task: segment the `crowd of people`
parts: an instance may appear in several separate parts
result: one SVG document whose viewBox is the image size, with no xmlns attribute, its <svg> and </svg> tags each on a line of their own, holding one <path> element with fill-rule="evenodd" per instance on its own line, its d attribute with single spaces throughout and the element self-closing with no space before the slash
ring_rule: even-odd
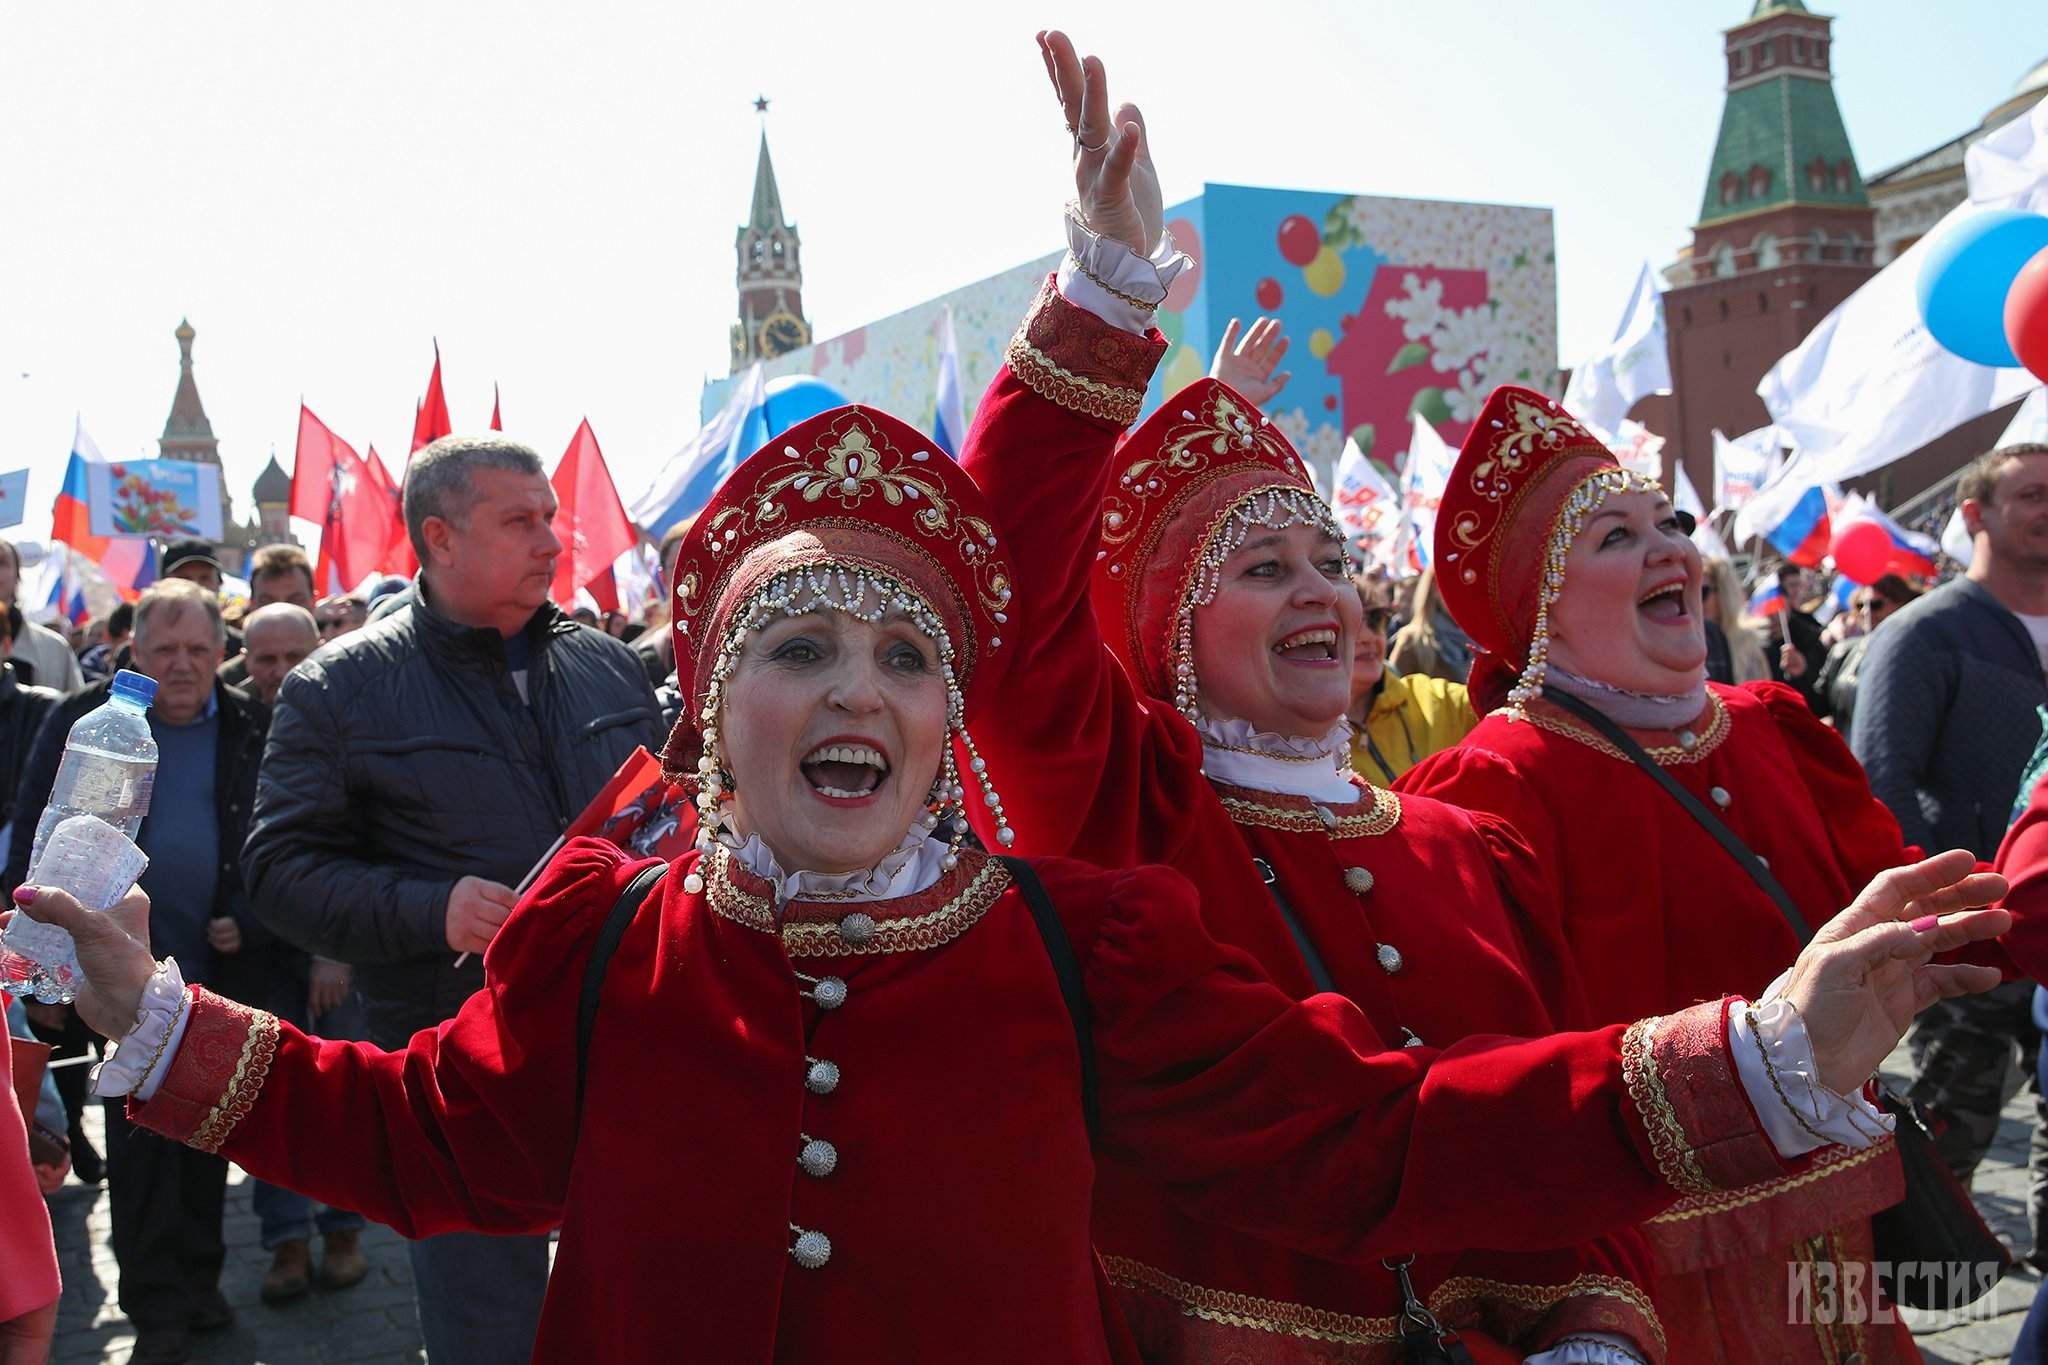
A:
<svg viewBox="0 0 2048 1365">
<path fill-rule="evenodd" d="M 72 1006 L 10 1005 L 10 1024 L 100 1062 L 53 1071 L 28 1126 L 0 1125 L 0 1198 L 8 1219 L 66 1177 L 108 1184 L 120 1294 L 142 1365 L 177 1363 L 233 1313 L 219 1291 L 227 1162 L 253 1176 L 271 1302 L 362 1280 L 365 1218 L 405 1234 L 429 1360 L 830 1359 L 1152 1361 L 1527 1361 L 1533 1365 L 1918 1359 L 1876 1287 L 1800 1321 L 1787 1268 L 1832 1277 L 1900 1255 L 1876 1230 L 1908 1180 L 1872 1075 L 1914 1020 L 1915 1098 L 1959 1176 L 1981 1159 L 2048 955 L 2048 789 L 2033 780 L 2048 684 L 2048 446 L 1989 452 L 1957 486 L 1974 553 L 1966 572 L 1933 587 L 1880 578 L 1825 626 L 1809 613 L 1818 584 L 1788 565 L 1777 641 L 1746 620 L 1734 566 L 1703 561 L 1669 499 L 1542 393 L 1504 386 L 1471 425 L 1420 581 L 1361 578 L 1299 457 L 1259 408 L 1284 382 L 1273 328 L 1225 341 L 1213 371 L 1133 427 L 1164 346 L 1152 314 L 1190 261 L 1164 229 L 1148 130 L 1063 35 L 1039 38 L 1074 154 L 1067 257 L 1023 318 L 955 463 L 888 414 L 844 407 L 781 433 L 660 546 L 667 615 L 648 631 L 553 605 L 556 500 L 537 454 L 505 436 L 447 437 L 414 454 L 402 496 L 418 577 L 321 600 L 303 552 L 266 547 L 232 616 L 210 546 L 169 546 L 161 582 L 75 639 L 0 615 L 0 771 L 12 903 L 72 930 L 88 982 Z M 120 668 L 152 678 L 159 763 L 138 890 L 105 914 L 31 880 L 30 849 L 72 722 L 104 701 Z M 14 1234 L 0 1248 L 0 1359 L 41 1360 L 54 1316 L 56 1261 Z M 565 836 L 640 748 L 662 776 L 596 839 Z M 105 1103 L 104 1155 L 79 1120 L 93 1097 Z M 0 543 L 0 600 L 12 601 L 20 557 Z"/>
</svg>

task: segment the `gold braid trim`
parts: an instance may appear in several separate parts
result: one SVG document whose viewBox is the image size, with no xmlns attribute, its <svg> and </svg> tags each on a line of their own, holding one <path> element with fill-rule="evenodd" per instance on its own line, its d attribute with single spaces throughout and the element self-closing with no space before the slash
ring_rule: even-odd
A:
<svg viewBox="0 0 2048 1365">
<path fill-rule="evenodd" d="M 954 940 L 974 925 L 1006 890 L 1011 880 L 1006 866 L 990 858 L 960 894 L 936 910 L 920 915 L 879 921 L 873 939 L 858 947 L 842 939 L 836 924 L 824 923 L 785 924 L 781 935 L 789 955 L 833 957 L 936 948 Z"/>
<path fill-rule="evenodd" d="M 1232 821 L 1238 825 L 1298 833 L 1325 833 L 1333 839 L 1381 836 L 1392 832 L 1398 825 L 1401 813 L 1400 798 L 1391 791 L 1367 784 L 1365 789 L 1370 795 L 1370 809 L 1339 816 L 1334 824 L 1326 826 L 1311 809 L 1298 809 L 1261 800 L 1254 796 L 1233 796 L 1218 790 L 1218 797 Z"/>
<path fill-rule="evenodd" d="M 836 923 L 785 923 L 779 932 L 790 956 L 840 957 L 938 948 L 970 930 L 1011 884 L 1008 869 L 998 860 L 989 858 L 955 897 L 925 914 L 878 920 L 873 938 L 858 946 L 843 940 Z M 741 889 L 732 882 L 727 868 L 731 853 L 722 844 L 715 849 L 706 888 L 707 901 L 714 912 L 748 928 L 764 932 L 776 932 L 771 901 Z"/>
<path fill-rule="evenodd" d="M 1731 725 L 1726 707 L 1719 696 L 1709 692 L 1712 716 L 1694 747 L 1689 750 L 1680 745 L 1646 746 L 1645 752 L 1660 765 L 1669 766 L 1700 762 L 1721 745 L 1730 732 Z M 1632 762 L 1627 755 L 1603 737 L 1569 720 L 1538 709 L 1530 709 L 1525 718 L 1538 728 L 1573 739 L 1617 760 Z M 1508 715 L 1513 708 L 1502 707 L 1491 714 Z"/>
<path fill-rule="evenodd" d="M 1345 1345 L 1383 1345 L 1400 1343 L 1399 1315 L 1365 1317 L 1195 1285 L 1131 1258 L 1103 1255 L 1101 1259 L 1107 1276 L 1118 1288 L 1154 1292 L 1178 1304 L 1185 1314 L 1222 1325 Z M 1650 1299 L 1639 1286 L 1619 1277 L 1585 1273 L 1562 1285 L 1525 1285 L 1462 1275 L 1444 1281 L 1428 1297 L 1427 1307 L 1442 1320 L 1475 1318 L 1484 1302 L 1501 1303 L 1534 1313 L 1546 1312 L 1570 1298 L 1599 1297 L 1620 1301 L 1641 1315 L 1663 1348 L 1665 1335 Z"/>
<path fill-rule="evenodd" d="M 1130 426 L 1138 417 L 1144 399 L 1144 389 L 1128 389 L 1080 376 L 1060 365 L 1026 338 L 1021 330 L 1010 340 L 1004 360 L 1021 381 L 1042 397 L 1058 405 L 1123 426 Z"/>
<path fill-rule="evenodd" d="M 248 1114 L 266 1079 L 279 1037 L 279 1021 L 269 1012 L 250 1010 L 220 999 L 216 1004 L 243 1010 L 250 1016 L 250 1022 L 237 1063 L 227 1087 L 188 1142 L 190 1146 L 207 1153 L 215 1153 Z"/>
<path fill-rule="evenodd" d="M 1687 1140 L 1684 1128 L 1655 1068 L 1654 1037 L 1662 1018 L 1654 1016 L 1633 1024 L 1625 1032 L 1621 1048 L 1624 1083 L 1644 1124 L 1660 1173 L 1673 1188 L 1685 1194 L 1704 1194 L 1716 1191 Z"/>
<path fill-rule="evenodd" d="M 1730 1192 L 1690 1197 L 1679 1201 L 1648 1221 L 1652 1223 L 1678 1223 L 1728 1212 L 1753 1205 L 1853 1169 L 1884 1156 L 1893 1146 L 1889 1137 L 1867 1148 L 1855 1151 L 1834 1147 L 1824 1149 L 1810 1168 L 1796 1175 L 1748 1186 Z"/>
</svg>

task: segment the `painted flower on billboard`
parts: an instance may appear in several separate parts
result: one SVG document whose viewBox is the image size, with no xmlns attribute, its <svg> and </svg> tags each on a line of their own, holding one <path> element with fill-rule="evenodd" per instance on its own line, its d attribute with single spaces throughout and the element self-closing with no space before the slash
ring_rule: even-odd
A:
<svg viewBox="0 0 2048 1365">
<path fill-rule="evenodd" d="M 160 536 L 198 535 L 202 530 L 196 520 L 200 509 L 186 504 L 178 489 L 153 483 L 139 472 L 116 463 L 110 470 L 113 482 L 112 522 L 120 534 Z"/>
</svg>

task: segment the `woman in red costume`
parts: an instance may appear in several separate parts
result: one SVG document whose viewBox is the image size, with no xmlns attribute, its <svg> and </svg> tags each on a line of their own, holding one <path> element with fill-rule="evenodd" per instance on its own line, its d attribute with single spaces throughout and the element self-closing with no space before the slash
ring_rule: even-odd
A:
<svg viewBox="0 0 2048 1365">
<path fill-rule="evenodd" d="M 75 932 L 90 984 L 76 1004 L 89 1025 L 123 1036 L 95 1088 L 128 1096 L 134 1120 L 232 1159 L 263 1178 L 359 1208 L 405 1233 L 563 1231 L 535 1354 L 540 1360 L 1131 1360 L 1090 1251 L 1091 1148 L 1145 1164 L 1194 1209 L 1337 1259 L 1457 1245 L 1499 1205 L 1519 1210 L 1516 1244 L 1552 1245 L 1663 1207 L 1674 1140 L 1725 1179 L 1783 1168 L 1722 1065 L 1720 1028 L 1609 1029 L 1590 1037 L 1389 1053 L 1350 1003 L 1328 995 L 1298 1004 L 1202 931 L 1192 888 L 1167 869 L 1004 863 L 935 836 L 975 784 L 1001 810 L 967 731 L 1011 658 L 1009 553 L 971 481 L 918 433 L 878 413 L 851 407 L 795 427 L 734 474 L 693 529 L 678 566 L 673 629 L 690 718 L 671 736 L 664 767 L 697 788 L 703 843 L 670 864 L 577 839 L 551 863 L 487 950 L 485 990 L 399 1053 L 309 1038 L 267 1015 L 183 984 L 129 932 L 147 923 L 139 894 L 112 917 L 85 913 L 60 891 L 17 896 Z M 1891 922 L 1910 909 L 1956 909 L 1991 886 L 1936 865 L 1899 878 L 1845 918 L 1788 993 L 1801 1001 L 1822 1071 L 1856 1071 L 1881 1057 L 1920 998 L 1970 987 L 1972 970 L 1924 966 L 1932 946 L 2003 925 L 1995 911 L 1924 928 Z M 1647 1128 L 1621 1077 L 1699 1090 L 1732 1122 L 1708 1135 Z M 1532 1160 L 1516 1123 L 1569 1135 L 1559 1151 Z M 592 962 L 599 962 L 587 1064 L 576 1041 Z M 613 915 L 647 873 L 662 874 L 636 915 Z"/>
<path fill-rule="evenodd" d="M 1374 789 L 1349 772 L 1343 719 L 1361 604 L 1345 580 L 1342 539 L 1285 439 L 1232 389 L 1206 380 L 1173 397 L 1118 449 L 1164 344 L 1148 318 L 1185 262 L 1159 230 L 1159 202 L 1138 111 L 1126 104 L 1112 119 L 1101 64 L 1052 33 L 1040 40 L 1075 143 L 1079 199 L 1069 221 L 1070 257 L 1040 295 L 978 411 L 963 460 L 1007 517 L 1019 580 L 1015 662 L 980 737 L 987 760 L 1003 770 L 1004 809 L 1020 848 L 1118 866 L 1165 862 L 1199 887 L 1205 924 L 1298 999 L 1332 988 L 1355 1001 L 1387 1047 L 1462 1054 L 1483 1033 L 1541 1034 L 1576 1025 L 1583 1001 L 1560 939 L 1522 907 L 1549 898 L 1536 865 L 1509 829 L 1442 804 Z M 1098 1178 L 1096 1238 L 1145 1354 L 1155 1360 L 1309 1361 L 1401 1359 L 1407 1291 L 1487 1358 L 1614 1363 L 1665 1352 L 1629 1242 L 1604 1242 L 1520 1257 L 1464 1249 L 1526 1250 L 1518 1214 L 1492 1202 L 1509 1173 L 1468 1146 L 1480 1134 L 1439 1132 L 1409 1149 L 1459 1172 L 1430 1196 L 1494 1206 L 1451 1255 L 1420 1255 L 1405 1268 L 1332 1264 L 1190 1217 L 1156 1168 L 1108 1151 Z M 1639 1117 L 1669 1134 L 1667 1176 L 1693 1194 L 1729 1188 L 1680 1134 L 1756 1118 L 1747 1104 L 1725 1112 L 1686 1085 L 1654 1087 L 1630 1064 Z M 1742 1065 L 1719 1000 L 1669 1015 L 1633 1039 L 1690 1037 L 1710 1051 L 1691 1074 L 1731 1078 Z M 1576 1140 L 1535 1119 L 1507 1118 L 1533 1162 L 1559 1160 Z M 1573 1201 L 1604 1202 L 1604 1180 L 1576 1189 Z M 1504 1086 L 1517 1063 L 1511 1050 L 1497 1054 Z M 1767 1088 L 1773 1118 L 1798 1131 Z"/>
<path fill-rule="evenodd" d="M 1615 725 L 1758 856 L 1811 927 L 1873 876 L 1912 857 L 1840 736 L 1817 721 L 1793 689 L 1769 682 L 1728 687 L 1706 681 L 1699 553 L 1656 482 L 1621 467 L 1602 444 L 1543 394 L 1508 386 L 1495 392 L 1469 434 L 1438 513 L 1435 550 L 1439 586 L 1457 621 L 1483 650 L 1472 671 L 1473 705 L 1486 717 L 1461 745 L 1423 762 L 1396 785 L 1511 822 L 1534 850 L 1586 989 L 1595 1021 L 1630 1020 L 1725 991 L 1760 994 L 1798 952 L 1798 939 L 1773 898 L 1686 808 L 1598 727 L 1597 716 Z M 1686 1200 L 1644 1227 L 1658 1262 L 1658 1304 L 1678 1362 L 1910 1360 L 1919 1358 L 1903 1323 L 1797 1322 L 1788 1311 L 1788 1265 L 1824 1278 L 1837 1266 L 1873 1260 L 1870 1216 L 1900 1200 L 1904 1181 L 1888 1139 L 1860 1150 L 1833 1149 L 1798 1177 Z"/>
</svg>

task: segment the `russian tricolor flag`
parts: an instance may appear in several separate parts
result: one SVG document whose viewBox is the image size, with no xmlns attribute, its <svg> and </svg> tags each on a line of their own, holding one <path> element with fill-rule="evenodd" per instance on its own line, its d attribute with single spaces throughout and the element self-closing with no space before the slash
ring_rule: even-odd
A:
<svg viewBox="0 0 2048 1365">
<path fill-rule="evenodd" d="M 159 576 L 157 552 L 152 542 L 141 537 L 112 539 L 91 534 L 87 466 L 106 461 L 79 418 L 77 422 L 64 480 L 53 506 L 51 541 L 67 544 L 76 558 L 95 561 L 123 600 L 132 601 Z M 51 603 L 75 621 L 85 609 L 82 585 L 68 567 L 62 578 L 64 602 L 53 596 Z"/>
<path fill-rule="evenodd" d="M 1828 497 L 1823 487 L 1815 486 L 1802 494 L 1776 526 L 1765 531 L 1763 537 L 1791 563 L 1809 567 L 1818 566 L 1827 555 L 1831 537 L 1831 528 Z"/>
<path fill-rule="evenodd" d="M 1761 618 L 1786 610 L 1787 603 L 1776 577 L 1772 574 L 1751 593 L 1745 608 L 1746 614 L 1752 617 Z"/>
<path fill-rule="evenodd" d="M 81 554 L 94 559 L 102 558 L 111 543 L 107 538 L 90 534 L 87 464 L 104 463 L 104 458 L 78 418 L 62 486 L 53 506 L 52 540 L 65 543 Z"/>
<path fill-rule="evenodd" d="M 1897 522 L 1873 501 L 1852 496 L 1853 510 L 1845 508 L 1842 514 L 1843 522 L 1859 521 L 1872 523 L 1882 528 L 1891 544 L 1892 550 L 1885 572 L 1927 579 L 1935 578 L 1939 572 L 1935 556 L 1940 553 L 1940 543 L 1931 536 L 1909 530 Z"/>
</svg>

